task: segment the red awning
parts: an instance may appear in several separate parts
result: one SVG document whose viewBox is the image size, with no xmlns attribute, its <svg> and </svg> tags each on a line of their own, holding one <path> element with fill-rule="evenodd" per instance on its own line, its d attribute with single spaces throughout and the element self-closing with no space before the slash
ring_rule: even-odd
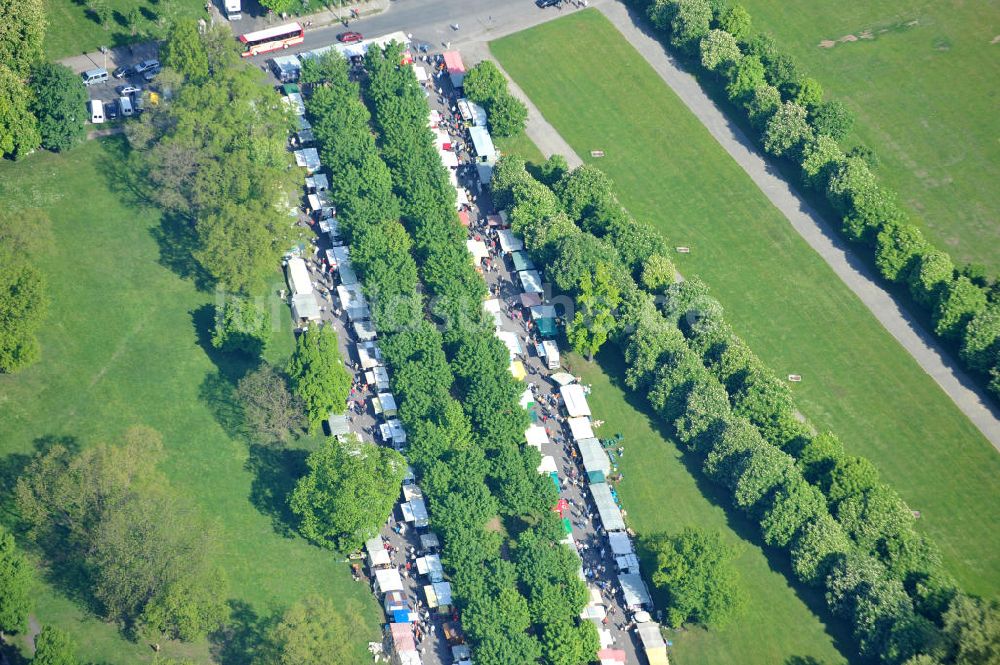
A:
<svg viewBox="0 0 1000 665">
<path fill-rule="evenodd" d="M 458 51 L 448 51 L 443 54 L 444 62 L 448 72 L 451 73 L 463 73 L 466 71 L 460 55 Z"/>
<path fill-rule="evenodd" d="M 468 210 L 462 210 L 458 212 L 458 216 L 461 223 L 464 227 L 470 227 L 470 216 Z"/>
</svg>

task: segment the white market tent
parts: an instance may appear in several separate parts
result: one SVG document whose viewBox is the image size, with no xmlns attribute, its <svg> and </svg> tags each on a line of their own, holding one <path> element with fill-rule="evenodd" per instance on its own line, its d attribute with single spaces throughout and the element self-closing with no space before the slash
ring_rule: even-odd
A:
<svg viewBox="0 0 1000 665">
<path fill-rule="evenodd" d="M 397 448 L 406 444 L 407 436 L 400 419 L 391 419 L 379 425 L 380 434 L 384 442 L 393 444 Z"/>
<path fill-rule="evenodd" d="M 477 265 L 484 259 L 489 258 L 489 251 L 484 241 L 480 240 L 469 239 L 466 241 L 467 249 L 472 255 L 475 264 Z"/>
<path fill-rule="evenodd" d="M 566 372 L 558 372 L 551 375 L 549 378 L 560 386 L 564 386 L 573 383 L 576 379 L 573 375 Z"/>
<path fill-rule="evenodd" d="M 558 467 L 553 456 L 549 455 L 543 456 L 541 462 L 537 468 L 538 473 L 544 475 L 552 473 L 558 473 Z"/>
<path fill-rule="evenodd" d="M 302 116 L 305 115 L 305 106 L 301 93 L 291 93 L 282 97 L 282 101 L 298 116 Z"/>
<path fill-rule="evenodd" d="M 433 109 L 429 112 L 428 121 L 428 126 L 432 128 L 437 128 L 442 118 L 440 111 Z"/>
<path fill-rule="evenodd" d="M 400 504 L 400 508 L 404 521 L 409 522 L 413 522 L 416 527 L 425 527 L 429 525 L 428 515 L 425 502 L 422 498 L 415 498 L 411 500 Z"/>
<path fill-rule="evenodd" d="M 440 556 L 435 554 L 416 558 L 417 572 L 422 575 L 426 575 L 430 578 L 432 582 L 439 582 L 443 581 L 443 568 L 441 563 Z"/>
<path fill-rule="evenodd" d="M 370 318 L 370 310 L 359 284 L 349 285 L 340 284 L 336 289 L 337 295 L 342 307 L 347 313 L 350 321 L 358 321 Z"/>
<path fill-rule="evenodd" d="M 440 541 L 438 537 L 435 533 L 425 533 L 420 535 L 420 547 L 425 551 L 435 548 L 440 548 Z"/>
<path fill-rule="evenodd" d="M 289 259 L 286 266 L 287 278 L 288 284 L 292 294 L 313 294 L 312 282 L 304 260 L 298 257 L 294 257 Z"/>
<path fill-rule="evenodd" d="M 524 249 L 523 241 L 518 237 L 513 234 L 511 230 L 507 229 L 501 229 L 497 232 L 500 248 L 505 253 L 509 253 L 515 251 L 519 251 Z"/>
<path fill-rule="evenodd" d="M 462 187 L 455 187 L 456 195 L 456 206 L 460 211 L 463 207 L 471 205 L 471 201 L 469 197 L 468 192 Z"/>
<path fill-rule="evenodd" d="M 313 294 L 296 294 L 292 296 L 291 305 L 293 322 L 299 323 L 306 321 L 321 321 L 321 312 Z"/>
<path fill-rule="evenodd" d="M 443 150 L 444 149 L 438 151 L 444 166 L 450 169 L 459 166 L 459 161 L 457 155 L 453 152 L 449 150 Z M 454 184 L 457 184 L 457 178 Z"/>
<path fill-rule="evenodd" d="M 374 570 L 378 592 L 383 594 L 394 591 L 403 591 L 403 586 L 399 571 L 395 568 Z"/>
<path fill-rule="evenodd" d="M 445 146 L 450 144 L 452 141 L 447 132 L 439 128 L 432 131 L 435 138 L 435 147 L 440 151 L 446 150 Z"/>
<path fill-rule="evenodd" d="M 323 192 L 329 189 L 329 182 L 328 177 L 324 174 L 317 174 L 310 176 L 305 177 L 305 186 L 309 192 Z"/>
<path fill-rule="evenodd" d="M 584 392 L 583 386 L 576 384 L 570 384 L 560 388 L 560 393 L 564 401 L 569 417 L 588 416 L 592 414 Z"/>
<path fill-rule="evenodd" d="M 610 474 L 611 468 L 610 460 L 601 445 L 597 438 L 587 438 L 576 441 L 580 450 L 585 472 L 590 473 L 597 471 L 601 472 L 606 476 Z"/>
<path fill-rule="evenodd" d="M 327 251 L 327 257 L 332 267 L 337 268 L 341 283 L 348 286 L 354 285 L 358 283 L 358 279 L 353 269 L 350 257 L 350 252 L 348 247 L 343 245 L 337 245 Z"/>
<path fill-rule="evenodd" d="M 298 166 L 306 168 L 307 172 L 311 174 L 321 167 L 321 163 L 318 151 L 314 148 L 304 148 L 294 152 L 295 161 Z"/>
<path fill-rule="evenodd" d="M 377 334 L 373 324 L 367 320 L 362 321 L 357 321 L 352 324 L 355 336 L 359 341 L 369 341 L 374 340 L 377 336 Z"/>
<path fill-rule="evenodd" d="M 367 342 L 359 342 L 356 346 L 357 353 L 361 367 L 367 369 L 380 365 L 382 359 L 380 347 L 374 342 L 371 341 Z"/>
<path fill-rule="evenodd" d="M 508 350 L 511 361 L 518 355 L 522 353 L 522 349 L 519 338 L 516 333 L 502 330 L 498 330 L 496 333 L 497 338 L 504 343 Z"/>
<path fill-rule="evenodd" d="M 294 81 L 300 76 L 301 64 L 297 56 L 293 55 L 291 56 L 279 56 L 272 59 L 272 63 L 278 77 L 282 81 Z"/>
<path fill-rule="evenodd" d="M 372 368 L 369 372 L 372 376 L 372 380 L 368 384 L 374 384 L 379 391 L 385 391 L 389 389 L 390 385 L 388 370 L 383 366 L 379 365 Z"/>
<path fill-rule="evenodd" d="M 493 165 L 486 163 L 476 163 L 477 173 L 481 185 L 486 186 L 490 184 L 491 182 L 493 171 Z"/>
<path fill-rule="evenodd" d="M 537 270 L 525 270 L 517 273 L 525 293 L 543 293 L 542 280 L 540 274 Z"/>
<path fill-rule="evenodd" d="M 651 605 L 651 599 L 645 584 L 639 575 L 634 573 L 618 574 L 618 580 L 623 592 L 625 600 L 625 604 L 627 608 L 636 608 L 643 605 Z"/>
<path fill-rule="evenodd" d="M 615 557 L 616 565 L 619 571 L 627 573 L 639 573 L 639 562 L 637 556 L 634 554 L 629 554 Z"/>
<path fill-rule="evenodd" d="M 494 162 L 497 157 L 496 150 L 490 135 L 486 128 L 481 126 L 474 126 L 469 128 L 469 135 L 472 141 L 474 150 L 476 154 L 481 162 Z"/>
<path fill-rule="evenodd" d="M 612 531 L 607 534 L 612 553 L 616 556 L 620 556 L 634 553 L 634 548 L 630 538 L 626 532 L 622 531 Z"/>
<path fill-rule="evenodd" d="M 472 121 L 475 126 L 481 126 L 485 127 L 487 123 L 487 114 L 484 108 L 474 102 L 469 101 L 469 107 L 472 117 Z"/>
<path fill-rule="evenodd" d="M 485 300 L 483 306 L 485 311 L 493 317 L 495 328 L 502 328 L 504 321 L 502 311 L 502 306 L 498 298 Z"/>
<path fill-rule="evenodd" d="M 380 392 L 372 400 L 377 404 L 379 412 L 388 417 L 396 415 L 398 408 L 393 394 L 389 392 Z"/>
<path fill-rule="evenodd" d="M 381 566 L 386 566 L 391 565 L 391 559 L 384 546 L 384 542 L 380 535 L 367 541 L 365 545 L 368 556 L 369 565 L 373 570 Z"/>
<path fill-rule="evenodd" d="M 525 410 L 529 409 L 531 405 L 535 403 L 535 398 L 534 393 L 530 386 L 527 386 L 523 392 L 519 400 L 519 405 Z"/>
<path fill-rule="evenodd" d="M 548 318 L 557 318 L 556 308 L 552 305 L 545 305 L 541 305 L 530 307 L 529 311 L 533 320 L 538 320 Z"/>
<path fill-rule="evenodd" d="M 423 494 L 421 489 L 417 484 L 410 483 L 401 487 L 403 499 L 406 502 L 410 501 L 415 498 L 423 499 Z"/>
<path fill-rule="evenodd" d="M 451 587 L 449 582 L 438 582 L 430 585 L 426 585 L 424 589 L 427 600 L 428 607 L 433 608 L 441 606 L 451 605 L 452 601 Z"/>
<path fill-rule="evenodd" d="M 567 420 L 574 440 L 579 441 L 583 439 L 594 438 L 594 433 L 589 418 L 585 417 L 572 417 Z"/>
<path fill-rule="evenodd" d="M 594 499 L 603 526 L 606 531 L 620 531 L 625 529 L 626 527 L 619 508 L 611 494 L 610 487 L 605 483 L 592 483 L 588 486 Z"/>
<path fill-rule="evenodd" d="M 639 623 L 636 628 L 643 646 L 645 650 L 661 648 L 665 648 L 666 644 L 661 634 L 659 624 L 654 622 Z"/>
<path fill-rule="evenodd" d="M 418 65 L 414 65 L 414 73 L 418 81 L 422 83 L 428 81 L 428 74 L 426 68 L 422 66 Z"/>
<path fill-rule="evenodd" d="M 533 424 L 526 430 L 525 435 L 527 445 L 534 447 L 540 450 L 542 445 L 550 442 L 545 428 L 539 425 Z"/>
</svg>

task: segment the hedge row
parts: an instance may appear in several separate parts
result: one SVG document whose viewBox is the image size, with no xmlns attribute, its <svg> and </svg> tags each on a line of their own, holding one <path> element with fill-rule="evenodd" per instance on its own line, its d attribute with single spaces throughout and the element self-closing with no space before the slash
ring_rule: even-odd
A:
<svg viewBox="0 0 1000 665">
<path fill-rule="evenodd" d="M 803 583 L 824 588 L 830 611 L 850 622 L 861 653 L 885 663 L 902 663 L 920 654 L 944 659 L 952 652 L 939 626 L 948 607 L 962 597 L 942 569 L 932 546 L 912 529 L 912 516 L 891 489 L 878 483 L 875 469 L 865 458 L 847 457 L 832 434 L 815 436 L 796 418 L 786 389 L 727 328 L 715 303 L 705 298 L 705 288 L 697 280 L 668 285 L 662 312 L 632 276 L 646 271 L 621 259 L 639 253 L 657 257 L 645 240 L 648 229 L 622 233 L 621 225 L 639 226 L 614 199 L 606 176 L 589 166 L 564 175 L 554 185 L 557 195 L 526 173 L 523 162 L 503 157 L 495 172 L 494 193 L 499 198 L 510 197 L 512 225 L 524 232 L 528 251 L 548 266 L 547 277 L 566 293 L 578 295 L 581 273 L 603 264 L 617 278 L 623 297 L 616 340 L 626 356 L 626 384 L 644 396 L 690 454 L 697 457 L 706 476 L 730 491 L 735 507 L 759 523 L 765 543 L 789 551 L 794 575 Z M 582 228 L 567 222 L 567 212 L 581 221 Z"/>
<path fill-rule="evenodd" d="M 656 0 L 648 6 L 647 15 L 677 51 L 721 84 L 734 107 L 744 111 L 765 151 L 800 166 L 804 185 L 823 195 L 842 219 L 841 230 L 848 239 L 866 247 L 881 275 L 890 282 L 906 286 L 913 299 L 932 319 L 934 333 L 947 343 L 956 345 L 964 367 L 989 380 L 989 390 L 1000 400 L 1000 282 L 989 279 L 981 265 L 957 269 L 949 255 L 926 240 L 898 204 L 896 194 L 878 183 L 872 169 L 877 160 L 869 149 L 857 148 L 845 153 L 837 142 L 848 134 L 854 122 L 852 113 L 838 100 L 824 101 L 821 83 L 803 74 L 793 59 L 779 50 L 770 36 L 751 31 L 751 17 L 743 7 L 718 0 Z"/>
<path fill-rule="evenodd" d="M 573 664 L 587 658 L 570 659 L 579 644 L 590 644 L 573 623 L 545 620 L 554 613 L 571 618 L 587 594 L 575 578 L 577 563 L 568 549 L 554 544 L 562 526 L 547 507 L 527 523 L 512 519 L 504 523 L 497 519 L 504 501 L 495 488 L 529 484 L 533 476 L 512 474 L 509 485 L 503 475 L 521 464 L 538 464 L 529 455 L 511 460 L 494 459 L 473 435 L 473 425 L 452 392 L 457 383 L 444 351 L 445 338 L 424 316 L 425 302 L 420 292 L 412 238 L 398 221 L 401 204 L 392 191 L 392 173 L 381 159 L 369 126 L 370 117 L 356 84 L 349 81 L 347 64 L 335 54 L 307 63 L 303 73 L 304 84 L 314 87 L 306 102 L 324 162 L 331 171 L 331 194 L 337 205 L 341 230 L 351 247 L 352 260 L 365 285 L 387 363 L 393 368 L 392 383 L 409 436 L 408 456 L 420 478 L 437 530 L 444 542 L 443 560 L 451 578 L 466 632 L 476 652 L 477 663 L 531 662 L 545 655 L 554 662 Z M 519 530 L 518 537 L 505 540 L 504 528 Z M 500 557 L 505 543 L 513 561 Z"/>
</svg>

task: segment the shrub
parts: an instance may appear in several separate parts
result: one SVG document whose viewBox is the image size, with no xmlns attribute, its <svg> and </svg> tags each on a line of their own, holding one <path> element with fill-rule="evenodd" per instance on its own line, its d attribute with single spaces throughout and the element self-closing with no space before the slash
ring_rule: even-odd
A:
<svg viewBox="0 0 1000 665">
<path fill-rule="evenodd" d="M 986 373 L 1000 358 L 1000 304 L 992 303 L 974 315 L 967 325 L 963 339 L 960 353 L 963 360 L 968 366 L 980 372 Z"/>
</svg>

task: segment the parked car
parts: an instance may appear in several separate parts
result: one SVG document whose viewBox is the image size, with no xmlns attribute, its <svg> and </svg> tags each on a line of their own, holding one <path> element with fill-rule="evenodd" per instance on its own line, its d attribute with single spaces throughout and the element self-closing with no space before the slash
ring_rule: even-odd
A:
<svg viewBox="0 0 1000 665">
<path fill-rule="evenodd" d="M 103 101 L 96 99 L 89 101 L 90 115 L 90 121 L 94 124 L 100 124 L 105 122 L 105 113 Z"/>
<path fill-rule="evenodd" d="M 81 75 L 86 85 L 91 85 L 105 81 L 107 81 L 109 77 L 107 70 L 103 68 L 97 68 L 85 71 Z"/>
<path fill-rule="evenodd" d="M 561 4 L 561 0 L 536 0 L 536 6 L 540 8 L 544 8 L 552 6 L 557 6 Z"/>
<path fill-rule="evenodd" d="M 135 93 L 141 93 L 142 88 L 134 85 L 129 84 L 127 85 L 117 87 L 117 92 L 121 95 L 127 95 Z"/>
<path fill-rule="evenodd" d="M 135 65 L 133 69 L 135 74 L 143 74 L 154 69 L 159 69 L 160 65 L 159 61 L 155 59 L 147 59 Z"/>
<path fill-rule="evenodd" d="M 104 115 L 107 120 L 114 120 L 118 118 L 119 114 L 118 105 L 114 99 L 104 104 Z"/>
<path fill-rule="evenodd" d="M 121 79 L 128 75 L 130 70 L 130 67 L 123 65 L 116 68 L 112 73 L 113 77 L 117 79 Z"/>
<path fill-rule="evenodd" d="M 350 31 L 344 32 L 337 35 L 338 41 L 342 43 L 354 43 L 362 41 L 364 39 L 362 34 L 357 32 Z"/>
<path fill-rule="evenodd" d="M 151 83 L 160 72 L 159 65 L 146 71 L 143 76 L 144 80 Z"/>
</svg>

